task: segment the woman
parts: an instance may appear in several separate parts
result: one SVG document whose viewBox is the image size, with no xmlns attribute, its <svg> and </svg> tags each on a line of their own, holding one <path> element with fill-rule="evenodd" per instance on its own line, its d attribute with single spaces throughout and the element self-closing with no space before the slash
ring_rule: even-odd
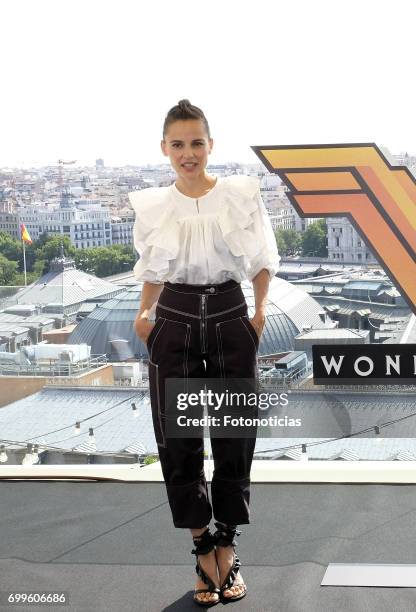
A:
<svg viewBox="0 0 416 612">
<path fill-rule="evenodd" d="M 205 169 L 214 144 L 204 112 L 182 99 L 165 117 L 161 147 L 177 175 L 176 181 L 168 187 L 150 188 L 128 194 L 136 214 L 134 230 L 135 247 L 141 257 L 134 267 L 135 278 L 144 281 L 140 306 L 135 323 L 136 334 L 147 346 L 149 354 L 149 383 L 154 429 L 174 525 L 179 528 L 190 528 L 194 540 L 198 578 L 193 599 L 202 606 L 212 606 L 221 600 L 236 600 L 245 596 L 246 588 L 239 570 L 240 562 L 235 552 L 237 525 L 249 523 L 250 471 L 256 437 L 211 437 L 214 466 L 211 489 L 212 507 L 209 500 L 203 465 L 204 449 L 202 437 L 170 437 L 166 430 L 168 420 L 165 378 L 206 378 L 227 379 L 231 377 L 255 379 L 257 375 L 257 350 L 265 319 L 266 298 L 270 280 L 276 273 L 280 258 L 269 219 L 260 195 L 258 178 L 241 175 L 214 178 Z M 252 281 L 255 295 L 255 314 L 251 320 L 247 315 L 247 306 L 240 284 L 245 279 Z M 217 530 L 212 535 L 208 526 L 214 513 Z M 155 324 L 148 320 L 152 310 L 157 314 Z"/>
</svg>

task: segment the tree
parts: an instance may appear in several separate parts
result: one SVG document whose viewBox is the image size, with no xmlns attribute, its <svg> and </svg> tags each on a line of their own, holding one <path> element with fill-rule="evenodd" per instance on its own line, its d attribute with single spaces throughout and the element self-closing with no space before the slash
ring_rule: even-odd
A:
<svg viewBox="0 0 416 612">
<path fill-rule="evenodd" d="M 156 462 L 159 461 L 159 457 L 156 455 L 147 455 L 144 460 L 143 463 L 144 465 L 148 465 Z"/>
<path fill-rule="evenodd" d="M 301 237 L 300 233 L 293 229 L 288 229 L 286 230 L 282 230 L 284 233 L 284 238 L 286 246 L 287 255 L 296 255 L 301 247 Z"/>
<path fill-rule="evenodd" d="M 31 283 L 38 279 L 41 275 L 49 271 L 51 259 L 61 256 L 61 245 L 63 244 L 64 255 L 74 258 L 76 267 L 81 270 L 102 277 L 127 271 L 132 269 L 136 261 L 136 255 L 132 245 L 113 245 L 106 247 L 95 247 L 84 249 L 77 249 L 72 245 L 68 236 L 60 235 L 50 235 L 44 233 L 25 248 L 26 255 L 27 283 Z M 23 249 L 20 241 L 14 239 L 8 234 L 0 231 L 0 254 L 2 258 L 0 262 L 0 284 L 5 285 L 9 284 L 24 285 L 23 262 Z"/>
<path fill-rule="evenodd" d="M 19 262 L 22 255 L 22 247 L 19 241 L 13 238 L 8 234 L 4 232 L 0 232 L 0 254 L 10 261 Z"/>
<path fill-rule="evenodd" d="M 34 282 L 43 275 L 45 267 L 45 260 L 36 260 L 33 266 L 33 271 L 27 271 L 27 285 L 28 285 Z M 16 274 L 13 284 L 17 285 L 24 286 L 25 282 L 24 276 L 24 272 L 20 272 Z"/>
<path fill-rule="evenodd" d="M 311 224 L 303 234 L 302 245 L 302 254 L 306 256 L 324 257 L 328 257 L 327 242 L 327 228 L 325 219 L 321 219 Z"/>
<path fill-rule="evenodd" d="M 282 234 L 282 230 L 278 229 L 275 233 L 275 237 L 279 253 L 284 256 L 286 252 L 286 244 L 284 238 Z"/>
<path fill-rule="evenodd" d="M 75 255 L 75 261 L 76 267 L 86 272 L 91 273 L 99 277 L 103 277 L 108 276 L 126 271 L 134 266 L 135 258 L 132 248 L 126 245 L 113 245 L 106 247 L 95 247 L 87 249 L 78 250 Z"/>
<path fill-rule="evenodd" d="M 14 261 L 10 261 L 0 253 L 0 285 L 10 285 L 14 284 L 17 271 L 18 264 Z"/>
<path fill-rule="evenodd" d="M 293 229 L 277 229 L 276 236 L 278 249 L 281 255 L 296 255 L 301 247 L 301 237 L 300 233 Z"/>
<path fill-rule="evenodd" d="M 71 257 L 75 256 L 77 250 L 72 244 L 69 237 L 64 235 L 52 235 L 45 238 L 47 239 L 42 239 L 43 245 L 39 247 L 36 244 L 35 251 L 36 259 L 41 259 L 45 260 L 45 272 L 49 269 L 50 263 L 55 257 L 60 257 L 61 253 L 61 245 L 63 244 L 64 255 Z"/>
</svg>

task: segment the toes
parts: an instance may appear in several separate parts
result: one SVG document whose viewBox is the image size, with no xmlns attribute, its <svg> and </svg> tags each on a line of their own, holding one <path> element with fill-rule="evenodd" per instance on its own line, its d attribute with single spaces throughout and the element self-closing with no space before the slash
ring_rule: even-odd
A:
<svg viewBox="0 0 416 612">
<path fill-rule="evenodd" d="M 237 585 L 234 585 L 228 589 L 224 590 L 223 594 L 227 597 L 232 597 L 240 595 L 244 592 L 245 588 L 245 586 L 241 584 Z"/>
<path fill-rule="evenodd" d="M 200 593 L 196 594 L 196 597 L 198 601 L 204 602 L 217 601 L 218 599 L 218 594 L 216 593 L 212 593 L 206 592 L 208 593 Z"/>
</svg>

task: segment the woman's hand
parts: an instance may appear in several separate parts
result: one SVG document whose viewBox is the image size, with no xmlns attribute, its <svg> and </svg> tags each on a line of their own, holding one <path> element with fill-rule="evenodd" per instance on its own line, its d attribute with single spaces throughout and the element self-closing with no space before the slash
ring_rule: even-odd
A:
<svg viewBox="0 0 416 612">
<path fill-rule="evenodd" d="M 149 321 L 149 317 L 155 312 L 156 304 L 165 284 L 151 283 L 147 281 L 144 281 L 141 294 L 140 306 L 134 322 L 134 327 L 136 334 L 142 342 L 146 343 L 149 335 L 155 324 Z"/>
<path fill-rule="evenodd" d="M 155 324 L 155 323 L 151 322 L 146 318 L 136 318 L 135 323 L 135 327 L 136 335 L 146 344 L 149 335 Z"/>
<path fill-rule="evenodd" d="M 252 325 L 254 328 L 259 338 L 261 337 L 265 323 L 265 316 L 264 314 L 260 312 L 256 312 L 253 318 L 249 320 Z"/>
</svg>

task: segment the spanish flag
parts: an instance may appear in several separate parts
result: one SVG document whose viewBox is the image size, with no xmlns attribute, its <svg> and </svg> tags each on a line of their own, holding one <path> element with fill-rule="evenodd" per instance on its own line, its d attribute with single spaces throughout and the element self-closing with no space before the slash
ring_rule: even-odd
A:
<svg viewBox="0 0 416 612">
<path fill-rule="evenodd" d="M 32 240 L 27 229 L 26 228 L 24 224 L 22 224 L 20 225 L 21 231 L 21 239 L 25 242 L 31 244 L 32 244 Z"/>
</svg>

